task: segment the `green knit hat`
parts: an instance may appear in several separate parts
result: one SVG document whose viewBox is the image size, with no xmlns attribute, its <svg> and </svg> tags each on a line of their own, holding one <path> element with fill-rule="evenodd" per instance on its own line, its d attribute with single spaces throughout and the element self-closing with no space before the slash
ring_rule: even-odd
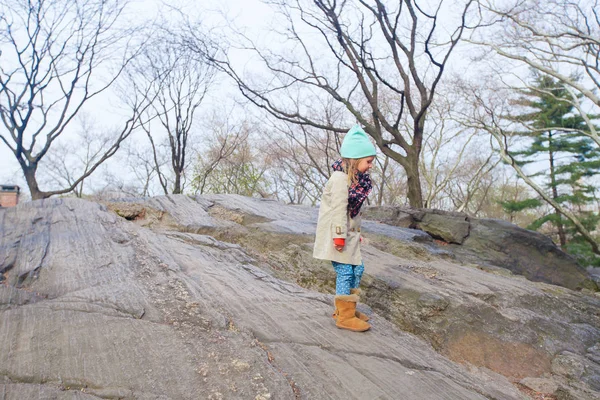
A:
<svg viewBox="0 0 600 400">
<path fill-rule="evenodd" d="M 340 154 L 343 158 L 358 159 L 376 155 L 376 150 L 367 135 L 359 125 L 354 125 L 346 134 L 341 145 Z"/>
</svg>

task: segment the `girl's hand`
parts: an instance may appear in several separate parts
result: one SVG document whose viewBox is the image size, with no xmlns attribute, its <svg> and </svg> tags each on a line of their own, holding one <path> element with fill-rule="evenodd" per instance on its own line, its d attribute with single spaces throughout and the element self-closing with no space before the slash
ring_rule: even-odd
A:
<svg viewBox="0 0 600 400">
<path fill-rule="evenodd" d="M 333 243 L 335 249 L 339 252 L 341 252 L 343 249 L 345 245 L 345 238 L 334 238 Z"/>
</svg>

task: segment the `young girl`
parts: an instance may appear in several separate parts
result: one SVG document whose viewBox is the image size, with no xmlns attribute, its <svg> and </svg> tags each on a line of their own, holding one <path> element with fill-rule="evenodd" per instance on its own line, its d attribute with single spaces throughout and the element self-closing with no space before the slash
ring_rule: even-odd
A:
<svg viewBox="0 0 600 400">
<path fill-rule="evenodd" d="M 359 300 L 360 289 L 358 289 L 364 269 L 360 249 L 361 206 L 371 191 L 372 187 L 368 171 L 372 166 L 377 151 L 360 126 L 356 125 L 345 135 L 340 151 L 342 159 L 335 162 L 332 166 L 334 170 L 324 189 L 320 206 L 313 257 L 332 261 L 336 274 L 336 289 L 334 317 L 338 328 L 361 332 L 369 329 L 368 317 L 356 310 L 356 305 Z"/>
</svg>

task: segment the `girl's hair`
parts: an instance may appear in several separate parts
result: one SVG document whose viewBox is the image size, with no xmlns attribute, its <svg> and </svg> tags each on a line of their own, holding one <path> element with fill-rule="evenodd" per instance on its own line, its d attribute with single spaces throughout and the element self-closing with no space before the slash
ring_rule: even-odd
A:
<svg viewBox="0 0 600 400">
<path fill-rule="evenodd" d="M 358 182 L 357 174 L 358 170 L 357 168 L 359 163 L 361 159 L 342 158 L 342 166 L 344 171 L 348 176 L 348 184 L 353 184 Z"/>
</svg>

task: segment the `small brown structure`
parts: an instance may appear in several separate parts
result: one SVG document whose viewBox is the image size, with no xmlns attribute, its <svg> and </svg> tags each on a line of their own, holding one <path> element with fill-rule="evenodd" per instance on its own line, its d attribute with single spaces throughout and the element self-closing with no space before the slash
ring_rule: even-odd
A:
<svg viewBox="0 0 600 400">
<path fill-rule="evenodd" d="M 0 187 L 0 208 L 5 207 L 15 207 L 18 203 L 20 192 L 20 187 L 16 185 L 2 184 Z"/>
</svg>

